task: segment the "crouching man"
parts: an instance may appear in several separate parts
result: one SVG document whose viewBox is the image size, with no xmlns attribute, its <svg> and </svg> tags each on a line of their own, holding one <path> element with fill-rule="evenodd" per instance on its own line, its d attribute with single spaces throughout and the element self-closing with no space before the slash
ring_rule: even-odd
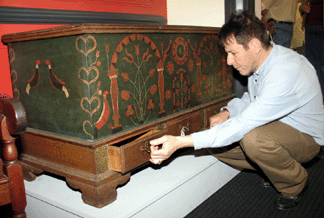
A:
<svg viewBox="0 0 324 218">
<path fill-rule="evenodd" d="M 266 186 L 268 181 L 277 189 L 280 194 L 276 200 L 277 209 L 289 209 L 294 207 L 300 202 L 302 195 L 306 192 L 308 175 L 306 170 L 301 164 L 311 160 L 320 152 L 320 146 L 324 145 L 324 112 L 321 89 L 314 68 L 306 58 L 291 50 L 270 42 L 265 25 L 255 16 L 245 11 L 234 13 L 229 20 L 223 26 L 219 34 L 219 41 L 227 53 L 227 63 L 232 66 L 244 76 L 248 76 L 248 92 L 244 93 L 242 97 L 233 99 L 216 115 L 210 118 L 210 129 L 185 136 L 165 136 L 151 141 L 151 163 L 159 164 L 168 158 L 178 149 L 186 147 L 192 147 L 196 149 L 209 148 L 214 151 L 213 155 L 220 160 L 238 169 L 244 169 L 261 170 L 267 178 L 263 182 Z M 234 147 L 233 142 L 240 142 Z"/>
</svg>

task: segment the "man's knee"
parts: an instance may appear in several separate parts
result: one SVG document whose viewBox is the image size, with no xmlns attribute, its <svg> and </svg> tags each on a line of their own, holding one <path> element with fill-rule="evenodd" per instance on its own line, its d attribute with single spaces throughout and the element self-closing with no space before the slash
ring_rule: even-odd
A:
<svg viewBox="0 0 324 218">
<path fill-rule="evenodd" d="M 254 129 L 252 130 L 244 136 L 240 143 L 242 148 L 248 157 L 253 160 L 254 158 L 260 156 L 260 155 L 264 149 L 262 145 L 263 144 L 262 141 L 264 141 L 264 137 L 266 137 L 262 134 L 263 133 L 257 130 L 259 129 Z"/>
</svg>

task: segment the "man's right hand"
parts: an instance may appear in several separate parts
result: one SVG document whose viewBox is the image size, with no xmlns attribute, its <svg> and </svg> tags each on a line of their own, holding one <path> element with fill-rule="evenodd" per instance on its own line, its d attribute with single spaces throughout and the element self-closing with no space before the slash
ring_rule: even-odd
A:
<svg viewBox="0 0 324 218">
<path fill-rule="evenodd" d="M 269 9 L 265 9 L 261 11 L 261 15 L 264 16 L 267 14 L 268 10 Z"/>
<path fill-rule="evenodd" d="M 311 9 L 309 5 L 303 5 L 302 8 L 303 12 L 306 13 L 310 13 L 310 11 Z"/>
</svg>

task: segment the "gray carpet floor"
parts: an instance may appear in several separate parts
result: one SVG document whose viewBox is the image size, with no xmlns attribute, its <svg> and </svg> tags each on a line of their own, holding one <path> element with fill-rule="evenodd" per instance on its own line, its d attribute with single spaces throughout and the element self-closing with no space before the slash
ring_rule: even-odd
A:
<svg viewBox="0 0 324 218">
<path fill-rule="evenodd" d="M 297 207 L 287 211 L 283 211 L 276 209 L 275 202 L 279 193 L 273 188 L 265 188 L 261 186 L 260 182 L 262 178 L 258 173 L 251 171 L 243 171 L 241 172 L 229 182 L 186 216 L 186 218 L 211 218 L 291 218 L 324 218 L 324 158 L 315 158 L 315 159 L 304 165 L 308 172 L 309 176 L 309 188 L 299 205 Z"/>
</svg>

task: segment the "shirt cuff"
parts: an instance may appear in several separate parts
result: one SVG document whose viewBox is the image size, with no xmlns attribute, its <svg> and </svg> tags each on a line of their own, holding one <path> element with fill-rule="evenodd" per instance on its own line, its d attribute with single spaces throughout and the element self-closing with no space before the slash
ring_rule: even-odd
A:
<svg viewBox="0 0 324 218">
<path fill-rule="evenodd" d="M 204 148 L 210 147 L 209 134 L 209 130 L 206 130 L 202 131 L 194 133 L 191 134 L 192 140 L 194 145 L 194 149 L 196 150 Z"/>
<path fill-rule="evenodd" d="M 230 117 L 234 117 L 237 113 L 238 115 L 238 111 L 236 107 L 230 106 L 224 106 L 226 107 L 222 107 L 220 111 L 222 111 L 226 109 L 230 114 Z"/>
</svg>

